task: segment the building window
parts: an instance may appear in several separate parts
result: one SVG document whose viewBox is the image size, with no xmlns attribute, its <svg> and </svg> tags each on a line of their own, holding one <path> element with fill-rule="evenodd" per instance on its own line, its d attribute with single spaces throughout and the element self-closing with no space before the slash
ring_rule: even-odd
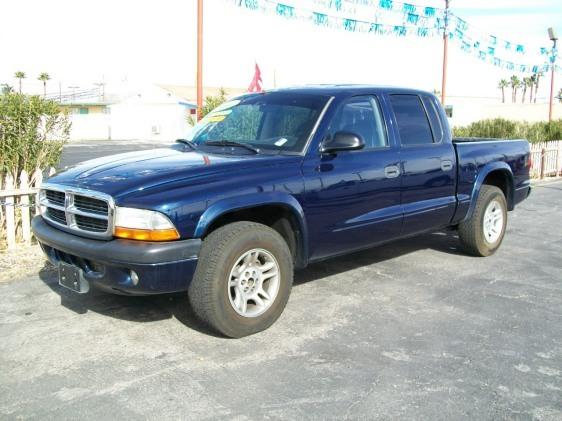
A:
<svg viewBox="0 0 562 421">
<path fill-rule="evenodd" d="M 89 109 L 85 107 L 81 107 L 79 110 L 79 114 L 87 114 L 89 113 Z"/>
</svg>

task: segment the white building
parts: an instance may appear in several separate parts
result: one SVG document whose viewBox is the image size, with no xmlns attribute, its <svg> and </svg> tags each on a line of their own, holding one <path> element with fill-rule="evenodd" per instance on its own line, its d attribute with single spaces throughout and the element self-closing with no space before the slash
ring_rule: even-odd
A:
<svg viewBox="0 0 562 421">
<path fill-rule="evenodd" d="M 195 114 L 196 105 L 185 98 L 180 97 L 161 87 L 154 85 L 150 85 L 117 94 L 107 95 L 108 100 L 99 101 L 85 100 L 68 101 L 62 104 L 65 108 L 69 109 L 72 123 L 70 140 L 143 140 L 171 142 L 177 138 L 184 137 L 189 128 L 188 117 Z"/>
<path fill-rule="evenodd" d="M 60 104 L 70 112 L 72 123 L 70 140 L 141 140 L 171 142 L 178 138 L 184 137 L 190 128 L 188 120 L 189 116 L 196 117 L 196 88 L 192 86 L 174 85 L 147 85 L 136 88 L 124 83 L 119 85 L 119 92 L 109 92 L 103 95 L 96 93 L 86 95 L 86 99 L 72 96 Z M 228 97 L 244 93 L 246 89 L 236 88 L 224 88 Z M 203 96 L 214 96 L 219 94 L 221 88 L 205 87 Z"/>
<path fill-rule="evenodd" d="M 170 142 L 178 138 L 184 137 L 190 127 L 187 117 L 195 115 L 196 105 L 158 86 L 149 86 L 134 93 L 122 101 L 109 106 L 110 125 L 111 129 L 111 138 L 123 140 L 136 139 Z"/>
</svg>

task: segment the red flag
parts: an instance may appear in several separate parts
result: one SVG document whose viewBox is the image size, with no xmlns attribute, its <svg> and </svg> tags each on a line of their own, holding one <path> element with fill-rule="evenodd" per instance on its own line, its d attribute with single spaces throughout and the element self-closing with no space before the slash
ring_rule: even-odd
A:
<svg viewBox="0 0 562 421">
<path fill-rule="evenodd" d="M 263 92 L 261 73 L 260 69 L 257 63 L 255 65 L 255 72 L 252 80 L 248 88 L 248 92 Z"/>
</svg>

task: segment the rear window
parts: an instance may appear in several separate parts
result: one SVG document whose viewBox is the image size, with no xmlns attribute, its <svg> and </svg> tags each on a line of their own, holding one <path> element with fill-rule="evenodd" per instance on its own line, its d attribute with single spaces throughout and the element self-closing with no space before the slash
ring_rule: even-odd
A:
<svg viewBox="0 0 562 421">
<path fill-rule="evenodd" d="M 423 105 L 419 96 L 415 95 L 401 94 L 390 95 L 390 101 L 396 118 L 402 145 L 408 145 L 433 144 L 433 137 L 429 121 Z"/>
</svg>

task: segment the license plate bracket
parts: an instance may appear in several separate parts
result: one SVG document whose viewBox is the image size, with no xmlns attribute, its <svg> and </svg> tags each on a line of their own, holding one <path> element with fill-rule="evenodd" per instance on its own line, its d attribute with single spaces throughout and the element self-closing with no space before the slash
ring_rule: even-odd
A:
<svg viewBox="0 0 562 421">
<path fill-rule="evenodd" d="M 87 293 L 89 290 L 89 283 L 83 277 L 83 273 L 81 269 L 75 266 L 60 262 L 58 267 L 59 285 L 78 293 Z"/>
</svg>

